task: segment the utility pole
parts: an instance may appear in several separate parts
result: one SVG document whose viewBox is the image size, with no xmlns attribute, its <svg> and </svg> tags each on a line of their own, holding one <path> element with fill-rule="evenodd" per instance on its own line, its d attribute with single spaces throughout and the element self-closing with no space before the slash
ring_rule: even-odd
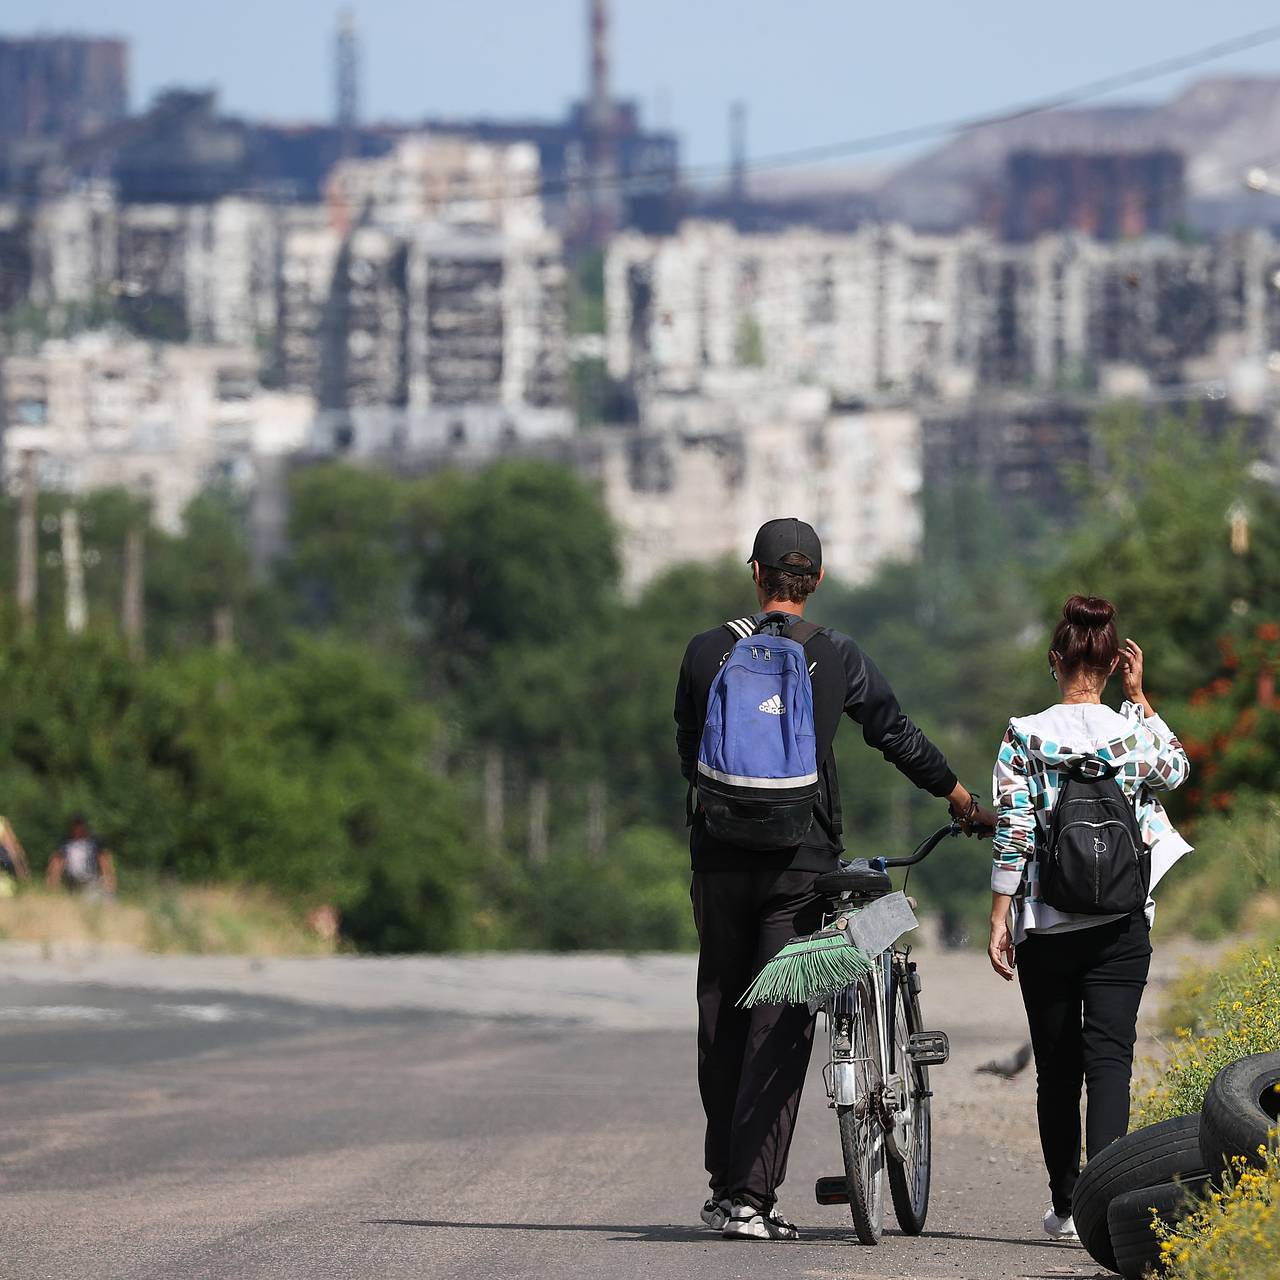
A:
<svg viewBox="0 0 1280 1280">
<path fill-rule="evenodd" d="M 504 801 L 505 797 L 504 760 L 501 750 L 495 747 L 486 751 L 484 765 L 484 823 L 486 842 L 490 852 L 501 851 L 505 826 Z"/>
<path fill-rule="evenodd" d="M 549 784 L 545 778 L 535 778 L 530 782 L 528 801 L 528 858 L 531 864 L 539 865 L 546 862 L 548 853 L 548 832 Z"/>
<path fill-rule="evenodd" d="M 65 620 L 67 633 L 75 635 L 83 633 L 87 625 L 87 614 L 78 512 L 71 504 L 63 509 L 61 517 L 61 543 L 65 582 Z"/>
<path fill-rule="evenodd" d="M 598 861 L 604 854 L 607 834 L 606 818 L 607 808 L 607 791 L 604 783 L 598 780 L 589 783 L 587 791 L 586 838 L 586 849 L 588 857 Z"/>
<path fill-rule="evenodd" d="M 231 606 L 224 604 L 214 610 L 212 622 L 213 628 L 214 647 L 218 653 L 231 653 L 234 648 L 234 612 Z"/>
<path fill-rule="evenodd" d="M 38 576 L 37 571 L 37 516 L 38 480 L 35 451 L 27 449 L 22 454 L 22 480 L 17 527 L 17 603 L 23 629 L 28 632 L 34 628 L 36 615 Z"/>
<path fill-rule="evenodd" d="M 122 604 L 122 628 L 128 653 L 136 661 L 141 661 L 145 654 L 144 615 L 144 577 L 145 531 L 141 525 L 136 524 L 130 527 L 126 535 Z"/>
</svg>

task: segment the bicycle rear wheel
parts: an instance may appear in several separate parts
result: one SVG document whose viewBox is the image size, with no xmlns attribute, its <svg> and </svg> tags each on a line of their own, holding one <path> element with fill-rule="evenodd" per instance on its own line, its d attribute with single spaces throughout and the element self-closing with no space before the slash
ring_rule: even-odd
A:
<svg viewBox="0 0 1280 1280">
<path fill-rule="evenodd" d="M 923 1231 L 928 1211 L 931 1175 L 931 1106 L 928 1067 L 914 1065 L 907 1052 L 910 1036 L 922 1029 L 919 999 L 904 963 L 895 962 L 889 1015 L 891 1029 L 890 1070 L 903 1078 L 906 1095 L 906 1118 L 901 1145 L 903 1160 L 889 1159 L 888 1178 L 895 1214 L 903 1233 L 917 1236 Z"/>
<path fill-rule="evenodd" d="M 857 982 L 841 997 L 851 1005 L 850 1037 L 856 1084 L 854 1104 L 836 1108 L 851 1214 L 858 1240 L 865 1245 L 878 1245 L 883 1231 L 884 1205 L 883 1180 L 885 1161 L 884 1132 L 878 1105 L 882 1082 L 876 1028 L 876 1002 L 871 983 L 877 979 L 874 974 Z"/>
</svg>

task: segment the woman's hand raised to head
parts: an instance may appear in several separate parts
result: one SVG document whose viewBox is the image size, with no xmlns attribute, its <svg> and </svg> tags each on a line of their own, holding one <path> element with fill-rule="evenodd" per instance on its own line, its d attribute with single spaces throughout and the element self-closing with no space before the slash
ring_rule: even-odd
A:
<svg viewBox="0 0 1280 1280">
<path fill-rule="evenodd" d="M 1148 715 L 1156 714 L 1147 699 L 1143 688 L 1144 660 L 1143 652 L 1134 640 L 1126 638 L 1120 650 L 1120 663 L 1122 670 L 1125 696 L 1129 701 L 1141 706 Z"/>
</svg>

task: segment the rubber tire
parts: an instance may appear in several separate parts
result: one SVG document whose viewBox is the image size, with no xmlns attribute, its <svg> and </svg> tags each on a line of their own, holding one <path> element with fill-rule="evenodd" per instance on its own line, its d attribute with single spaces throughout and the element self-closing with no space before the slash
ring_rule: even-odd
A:
<svg viewBox="0 0 1280 1280">
<path fill-rule="evenodd" d="M 903 1234 L 917 1237 L 923 1232 L 928 1213 L 931 1177 L 931 1099 L 926 1096 L 929 1091 L 929 1074 L 927 1066 L 914 1067 L 907 1063 L 910 1075 L 909 1086 L 916 1095 L 916 1168 L 911 1170 L 891 1157 L 887 1161 L 887 1174 L 895 1215 Z M 897 1060 L 896 1029 L 899 1002 L 902 1006 L 908 1035 L 924 1030 L 918 998 L 895 970 L 891 984 L 892 994 L 888 1009 L 891 1059 L 891 1069 L 900 1074 L 903 1066 Z M 917 1178 L 917 1185 L 912 1185 L 912 1174 Z"/>
<path fill-rule="evenodd" d="M 1259 1166 L 1264 1162 L 1257 1149 L 1267 1145 L 1270 1130 L 1276 1127 L 1280 1093 L 1271 1092 L 1280 1082 L 1280 1051 L 1250 1055 L 1220 1070 L 1210 1085 L 1201 1112 L 1200 1145 L 1204 1167 L 1215 1173 L 1230 1167 L 1232 1157 L 1243 1157 L 1250 1165 Z M 1267 1111 L 1262 1100 L 1269 1093 L 1269 1104 L 1277 1110 Z"/>
<path fill-rule="evenodd" d="M 1213 1186 L 1209 1173 L 1189 1176 L 1176 1183 L 1165 1183 L 1130 1192 L 1115 1198 L 1108 1209 L 1108 1228 L 1118 1270 L 1125 1280 L 1142 1280 L 1148 1269 L 1155 1269 L 1160 1261 L 1160 1242 L 1152 1228 L 1152 1209 L 1156 1211 L 1161 1222 L 1172 1227 L 1196 1201 L 1207 1197 Z"/>
<path fill-rule="evenodd" d="M 1204 1172 L 1199 1141 L 1200 1116 L 1192 1115 L 1167 1120 L 1123 1136 L 1087 1163 L 1074 1190 L 1072 1209 L 1074 1221 L 1082 1245 L 1098 1264 L 1115 1272 L 1118 1268 L 1111 1241 L 1107 1218 L 1110 1203 L 1122 1194 Z"/>
</svg>

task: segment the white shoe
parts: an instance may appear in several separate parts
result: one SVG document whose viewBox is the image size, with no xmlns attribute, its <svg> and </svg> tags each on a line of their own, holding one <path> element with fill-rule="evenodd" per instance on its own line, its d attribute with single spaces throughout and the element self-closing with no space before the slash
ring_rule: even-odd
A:
<svg viewBox="0 0 1280 1280">
<path fill-rule="evenodd" d="M 722 1231 L 730 1216 L 732 1206 L 730 1200 L 709 1198 L 704 1204 L 700 1212 L 700 1216 L 703 1223 L 715 1231 Z"/>
<path fill-rule="evenodd" d="M 1046 1212 L 1043 1220 L 1044 1230 L 1051 1239 L 1069 1242 L 1078 1242 L 1079 1238 L 1071 1214 L 1060 1218 L 1050 1206 Z"/>
<path fill-rule="evenodd" d="M 766 1214 L 748 1204 L 734 1204 L 722 1233 L 724 1239 L 796 1240 L 799 1233 L 795 1226 L 781 1218 L 775 1207 Z"/>
</svg>

